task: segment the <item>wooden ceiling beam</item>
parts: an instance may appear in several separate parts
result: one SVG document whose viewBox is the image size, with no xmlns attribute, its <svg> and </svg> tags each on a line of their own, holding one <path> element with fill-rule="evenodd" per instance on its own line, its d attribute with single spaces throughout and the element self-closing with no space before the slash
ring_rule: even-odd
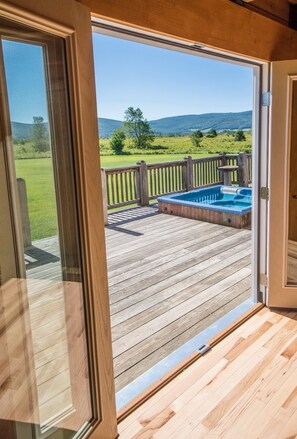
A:
<svg viewBox="0 0 297 439">
<path fill-rule="evenodd" d="M 275 60 L 295 59 L 297 55 L 297 32 L 252 11 L 244 7 L 239 6 L 227 0 L 209 0 L 201 2 L 194 0 L 112 0 L 77 0 L 88 6 L 94 15 L 103 19 L 173 37 L 253 58 L 270 61 Z"/>
<path fill-rule="evenodd" d="M 288 0 L 243 0 L 245 7 L 255 12 L 263 15 L 271 19 L 287 26 L 288 26 L 289 21 L 290 5 Z"/>
</svg>

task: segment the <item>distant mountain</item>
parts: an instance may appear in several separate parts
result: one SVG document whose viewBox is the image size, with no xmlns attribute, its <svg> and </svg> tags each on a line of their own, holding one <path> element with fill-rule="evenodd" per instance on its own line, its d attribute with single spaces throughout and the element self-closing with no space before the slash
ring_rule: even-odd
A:
<svg viewBox="0 0 297 439">
<path fill-rule="evenodd" d="M 31 137 L 32 124 L 22 123 L 16 122 L 12 122 L 12 130 L 13 138 L 16 139 L 27 139 Z"/>
<path fill-rule="evenodd" d="M 123 128 L 123 122 L 118 120 L 111 119 L 105 118 L 98 118 L 98 126 L 99 134 L 100 138 L 109 138 L 113 132 L 119 128 Z"/>
<path fill-rule="evenodd" d="M 226 130 L 251 129 L 252 125 L 252 111 L 244 111 L 246 112 L 232 113 L 212 113 L 197 115 L 187 115 L 168 117 L 156 120 L 149 121 L 151 128 L 159 135 L 181 135 L 190 133 L 194 130 L 199 129 L 203 131 L 206 131 L 212 128 L 216 129 L 218 131 Z M 117 129 L 123 127 L 123 122 L 116 120 L 103 118 L 99 118 L 98 122 L 100 137 L 103 138 L 108 138 Z"/>
<path fill-rule="evenodd" d="M 212 113 L 197 115 L 187 115 L 168 117 L 156 120 L 149 121 L 151 128 L 155 131 L 157 135 L 181 135 L 190 133 L 194 130 L 199 129 L 203 131 L 206 131 L 212 128 L 216 129 L 218 131 L 226 130 L 251 129 L 252 125 L 252 111 L 244 111 L 246 112 L 232 113 Z M 109 138 L 116 129 L 123 127 L 123 122 L 118 120 L 103 118 L 98 118 L 98 126 L 101 139 L 102 138 Z M 16 139 L 30 139 L 32 124 L 25 124 L 17 122 L 12 122 L 13 137 Z"/>
<path fill-rule="evenodd" d="M 252 125 L 252 111 L 245 111 L 247 112 L 233 113 L 213 113 L 197 115 L 190 115 L 170 117 L 164 118 L 157 120 L 150 121 L 151 128 L 159 134 L 163 135 L 178 134 L 187 134 L 194 130 L 206 131 L 212 128 L 216 129 L 217 131 L 228 130 L 251 129 Z"/>
</svg>

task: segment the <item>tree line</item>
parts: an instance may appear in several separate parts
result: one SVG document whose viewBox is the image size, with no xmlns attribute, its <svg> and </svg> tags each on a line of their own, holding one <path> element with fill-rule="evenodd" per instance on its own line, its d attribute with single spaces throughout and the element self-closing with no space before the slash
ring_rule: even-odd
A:
<svg viewBox="0 0 297 439">
<path fill-rule="evenodd" d="M 125 145 L 125 141 L 128 137 L 132 142 L 135 148 L 140 149 L 148 149 L 151 145 L 155 138 L 155 134 L 151 128 L 149 122 L 144 118 L 143 113 L 140 108 L 130 107 L 125 111 L 123 129 L 119 128 L 111 134 L 110 145 L 113 152 L 118 155 L 122 154 Z M 37 152 L 44 152 L 49 151 L 50 147 L 49 135 L 47 127 L 42 116 L 34 116 L 33 121 L 31 138 L 34 150 Z M 206 133 L 204 133 L 200 130 L 194 130 L 190 135 L 192 144 L 197 148 L 201 147 L 201 142 L 204 136 L 212 139 L 218 135 L 216 130 L 213 128 Z M 234 135 L 234 141 L 242 141 L 246 140 L 245 135 L 243 130 L 238 130 Z"/>
<path fill-rule="evenodd" d="M 130 107 L 125 111 L 123 129 L 119 128 L 111 134 L 110 147 L 115 154 L 122 154 L 125 145 L 125 141 L 127 138 L 131 140 L 135 148 L 140 149 L 148 149 L 151 145 L 155 138 L 155 134 L 151 128 L 149 122 L 144 118 L 143 113 L 139 108 Z M 204 134 L 201 130 L 194 130 L 190 135 L 192 145 L 198 148 L 201 146 L 202 137 L 214 138 L 218 135 L 216 130 L 213 128 Z M 238 130 L 234 135 L 234 141 L 244 141 L 246 138 L 243 130 Z"/>
</svg>

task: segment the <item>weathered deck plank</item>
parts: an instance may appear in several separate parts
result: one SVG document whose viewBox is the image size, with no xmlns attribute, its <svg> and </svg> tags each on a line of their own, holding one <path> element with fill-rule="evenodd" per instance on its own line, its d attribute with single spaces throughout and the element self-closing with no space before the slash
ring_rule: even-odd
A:
<svg viewBox="0 0 297 439">
<path fill-rule="evenodd" d="M 250 231 L 236 229 L 185 218 L 159 214 L 154 207 L 131 209 L 110 215 L 110 224 L 106 229 L 111 316 L 116 387 L 118 391 L 161 359 L 180 346 L 250 296 L 250 262 L 251 252 Z M 60 264 L 56 237 L 36 242 L 28 254 L 27 263 L 29 277 L 43 279 L 47 278 L 60 279 Z"/>
<path fill-rule="evenodd" d="M 116 229 L 116 215 L 112 215 L 114 223 L 106 229 L 114 360 L 116 383 L 117 390 L 123 387 L 156 363 L 250 296 L 250 276 L 251 238 L 249 230 L 240 230 L 184 218 L 159 214 L 151 215 L 147 218 L 134 219 L 131 211 L 129 220 L 121 223 L 120 230 Z"/>
</svg>

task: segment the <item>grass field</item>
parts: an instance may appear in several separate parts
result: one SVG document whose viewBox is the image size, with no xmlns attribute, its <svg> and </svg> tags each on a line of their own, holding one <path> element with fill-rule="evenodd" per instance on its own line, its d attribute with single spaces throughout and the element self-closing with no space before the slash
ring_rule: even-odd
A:
<svg viewBox="0 0 297 439">
<path fill-rule="evenodd" d="M 39 158 L 40 154 L 35 154 L 31 144 L 28 144 L 28 150 L 25 145 L 17 145 L 15 148 L 16 166 L 17 177 L 23 178 L 26 182 L 32 238 L 34 240 L 49 237 L 57 234 L 57 227 L 53 173 L 51 163 L 51 158 Z M 152 150 L 140 150 L 126 149 L 129 154 L 117 156 L 115 155 L 110 155 L 109 143 L 108 139 L 100 140 L 100 144 L 102 152 L 100 167 L 106 168 L 135 165 L 138 161 L 143 160 L 149 163 L 172 161 L 181 159 L 190 154 L 193 158 L 206 157 L 220 152 L 235 153 L 241 151 L 250 151 L 251 147 L 251 134 L 247 133 L 245 142 L 235 142 L 233 135 L 221 134 L 214 138 L 208 138 L 204 137 L 199 148 L 194 148 L 192 144 L 189 136 L 175 137 L 159 137 L 155 139 Z M 99 171 L 99 159 L 98 161 L 98 173 Z"/>
<path fill-rule="evenodd" d="M 15 160 L 17 177 L 23 178 L 26 182 L 31 230 L 32 240 L 35 240 L 52 236 L 57 235 L 57 221 L 56 217 L 54 185 L 52 166 L 50 158 L 39 158 L 35 159 Z M 149 155 L 107 156 L 101 157 L 101 167 L 114 167 L 134 165 L 138 160 L 144 160 L 149 163 L 165 161 L 171 161 L 184 158 L 184 154 L 155 156 Z M 195 157 L 205 156 L 205 154 L 196 154 Z M 99 171 L 99 160 L 98 162 L 98 173 Z"/>
<path fill-rule="evenodd" d="M 57 224 L 55 203 L 54 184 L 52 167 L 50 158 L 45 158 L 41 159 L 35 159 L 17 160 L 15 161 L 17 177 L 23 178 L 26 183 L 32 240 L 53 236 L 57 234 Z"/>
<path fill-rule="evenodd" d="M 156 137 L 149 152 L 145 150 L 134 150 L 130 141 L 126 140 L 124 150 L 126 153 L 141 154 L 149 155 L 148 154 L 158 155 L 171 154 L 184 154 L 188 155 L 203 154 L 217 154 L 221 152 L 231 153 L 246 152 L 251 152 L 252 142 L 252 136 L 250 132 L 245 133 L 246 139 L 245 141 L 235 141 L 233 134 L 220 134 L 216 137 L 213 138 L 203 137 L 199 146 L 200 147 L 194 147 L 191 140 L 190 136 L 177 136 L 173 137 L 169 136 Z M 109 139 L 100 139 L 100 146 L 102 155 L 111 154 Z"/>
<path fill-rule="evenodd" d="M 106 168 L 135 165 L 137 162 L 142 160 L 148 163 L 152 163 L 172 161 L 183 159 L 188 154 L 164 154 L 160 155 L 144 154 L 135 154 L 131 155 L 111 156 L 100 156 L 101 167 Z M 201 153 L 199 154 L 190 154 L 194 158 L 199 158 L 209 156 L 212 154 Z"/>
</svg>

